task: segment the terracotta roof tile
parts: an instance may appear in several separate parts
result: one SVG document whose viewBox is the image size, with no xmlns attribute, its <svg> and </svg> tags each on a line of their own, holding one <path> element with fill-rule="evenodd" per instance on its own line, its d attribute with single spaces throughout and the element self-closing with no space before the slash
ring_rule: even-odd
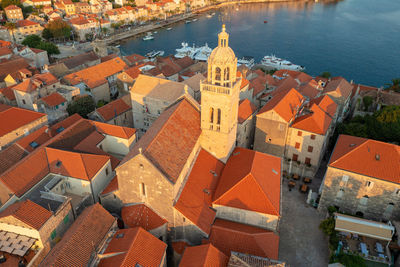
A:
<svg viewBox="0 0 400 267">
<path fill-rule="evenodd" d="M 232 251 L 249 254 L 262 257 L 267 257 L 271 259 L 278 259 L 279 240 L 279 236 L 273 232 L 264 229 L 228 221 L 217 219 L 212 228 L 209 240 L 213 245 L 226 255 L 230 255 L 231 250 Z"/>
<path fill-rule="evenodd" d="M 171 182 L 175 183 L 187 161 L 188 157 L 192 151 L 201 133 L 200 124 L 200 113 L 197 107 L 191 104 L 191 102 L 184 97 L 174 105 L 165 110 L 155 122 L 151 126 L 144 136 L 141 137 L 132 150 L 124 159 L 120 165 L 122 165 L 139 153 L 139 148 L 142 148 L 142 153 L 168 178 Z"/>
<path fill-rule="evenodd" d="M 144 61 L 147 58 L 143 56 L 138 54 L 131 54 L 133 55 L 125 56 L 124 58 L 127 62 L 128 60 L 128 64 L 132 65 L 138 62 Z"/>
<path fill-rule="evenodd" d="M 53 93 L 45 97 L 41 98 L 42 101 L 46 103 L 49 107 L 53 107 L 61 104 L 67 102 L 67 101 L 63 96 L 56 92 Z"/>
<path fill-rule="evenodd" d="M 20 20 L 16 22 L 16 26 L 17 28 L 22 27 L 29 26 L 38 25 L 40 24 L 33 21 L 27 20 Z"/>
<path fill-rule="evenodd" d="M 118 179 L 117 174 L 109 183 L 106 187 L 102 192 L 101 195 L 104 195 L 118 190 Z"/>
<path fill-rule="evenodd" d="M 15 142 L 18 144 L 18 145 L 28 152 L 31 152 L 38 147 L 46 142 L 51 139 L 50 133 L 48 129 L 48 126 L 43 126 L 43 127 L 22 138 Z M 32 144 L 34 142 L 37 144 Z"/>
<path fill-rule="evenodd" d="M 11 75 L 15 74 L 18 71 L 24 68 L 28 68 L 30 66 L 29 65 L 28 61 L 24 58 L 20 57 L 15 57 L 17 58 L 11 58 L 8 60 L 7 60 L 0 62 L 0 81 L 3 81 L 6 76 L 10 74 Z"/>
<path fill-rule="evenodd" d="M 85 209 L 82 213 L 70 227 L 64 235 L 60 242 L 57 243 L 55 247 L 53 247 L 45 259 L 43 260 L 39 266 L 46 267 L 58 267 L 87 266 L 92 255 L 99 247 L 99 246 L 113 225 L 115 220 L 100 204 L 97 203 Z"/>
<path fill-rule="evenodd" d="M 17 99 L 16 98 L 13 90 L 12 88 L 16 85 L 13 85 L 8 87 L 2 88 L 0 88 L 0 94 L 3 94 L 5 98 L 6 97 L 9 101 L 13 101 Z"/>
<path fill-rule="evenodd" d="M 94 61 L 99 60 L 99 58 L 93 51 L 91 52 L 86 53 L 71 57 L 67 59 L 61 61 L 67 68 L 72 69 L 73 69 L 86 63 L 88 63 Z"/>
<path fill-rule="evenodd" d="M 9 206 L 4 210 L 0 214 L 0 219 L 6 217 L 11 216 L 20 221 L 28 225 L 34 229 L 39 230 L 52 215 L 52 212 L 33 202 L 29 200 L 24 200 L 26 201 L 17 202 Z"/>
<path fill-rule="evenodd" d="M 374 140 L 346 135 L 340 135 L 333 152 L 328 166 L 363 175 L 372 177 L 400 184 L 400 146 L 395 145 Z"/>
<path fill-rule="evenodd" d="M 129 139 L 130 138 L 136 133 L 136 129 L 127 127 L 118 126 L 110 124 L 94 121 L 90 121 L 90 123 L 96 127 L 97 131 L 104 134 L 121 138 L 125 139 Z"/>
<path fill-rule="evenodd" d="M 57 130 L 61 127 L 64 129 L 68 128 L 70 126 L 78 121 L 82 119 L 82 118 L 79 114 L 75 113 L 62 121 L 58 123 L 57 123 L 50 127 L 51 132 L 52 136 L 54 136 L 58 134 L 60 130 Z"/>
<path fill-rule="evenodd" d="M 346 98 L 350 96 L 352 92 L 353 86 L 349 83 L 343 78 L 342 77 L 338 77 L 336 78 L 331 80 L 326 86 L 323 92 L 327 94 L 331 93 L 335 93 L 338 97 L 341 97 Z"/>
<path fill-rule="evenodd" d="M 122 99 L 120 98 L 107 104 L 101 107 L 96 109 L 96 112 L 102 116 L 105 122 L 109 121 L 115 117 L 120 115 L 127 111 L 131 110 L 131 107 L 125 103 L 126 102 Z"/>
<path fill-rule="evenodd" d="M 211 209 L 212 199 L 212 194 L 215 190 L 221 173 L 224 166 L 225 165 L 205 150 L 201 149 L 193 166 L 189 176 L 177 202 L 174 207 L 193 223 L 198 226 L 201 230 L 207 234 L 210 232 L 212 223 L 213 223 L 216 213 L 215 211 Z"/>
<path fill-rule="evenodd" d="M 0 56 L 11 55 L 12 53 L 11 49 L 10 49 L 7 47 L 0 47 Z"/>
<path fill-rule="evenodd" d="M 124 71 L 130 78 L 135 79 L 142 73 L 140 69 L 140 68 L 145 65 L 141 64 L 143 65 L 134 66 L 130 68 L 129 68 Z"/>
<path fill-rule="evenodd" d="M 223 253 L 211 244 L 206 244 L 192 247 L 188 247 L 185 251 L 179 265 L 181 267 L 198 267 L 219 266 L 224 267 L 222 266 L 227 266 L 228 260 L 229 258 Z"/>
<path fill-rule="evenodd" d="M 236 148 L 228 160 L 224 169 L 213 197 L 213 204 L 221 205 L 268 214 L 280 216 L 281 174 L 281 158 L 247 149 L 241 148 Z M 252 195 L 247 193 L 252 191 Z"/>
<path fill-rule="evenodd" d="M 296 118 L 291 126 L 292 127 L 294 128 L 303 130 L 321 135 L 325 135 L 331 124 L 332 120 L 332 118 L 316 104 L 313 104 L 310 109 L 310 113 L 303 115 L 300 116 Z"/>
<path fill-rule="evenodd" d="M 18 145 L 17 144 L 13 144 L 5 149 L 0 151 L 0 174 L 4 173 L 6 171 L 26 156 L 29 154 L 22 148 Z"/>
<path fill-rule="evenodd" d="M 187 68 L 195 63 L 194 60 L 187 56 L 179 59 L 174 60 L 176 61 L 174 62 L 179 65 L 182 69 L 186 69 Z"/>
<path fill-rule="evenodd" d="M 112 267 L 119 266 L 123 267 L 144 266 L 162 266 L 163 262 L 166 263 L 166 251 L 167 245 L 140 227 L 123 229 L 116 232 L 113 238 L 102 255 L 109 255 L 111 256 L 101 259 L 98 266 L 101 267 Z M 110 255 L 120 253 L 114 256 Z"/>
<path fill-rule="evenodd" d="M 0 112 L 0 136 L 3 136 L 21 127 L 23 127 L 44 117 L 46 114 L 33 111 L 15 107 L 12 107 Z"/>
<path fill-rule="evenodd" d="M 246 121 L 250 116 L 256 112 L 256 106 L 251 102 L 247 99 L 243 99 L 245 100 L 240 101 L 239 105 L 238 114 L 238 121 L 240 124 Z"/>
<path fill-rule="evenodd" d="M 318 105 L 325 113 L 329 114 L 329 116 L 333 118 L 334 117 L 337 110 L 337 106 L 338 106 L 330 97 L 326 95 L 323 95 L 319 97 L 314 99 L 313 99 L 309 102 L 309 106 L 311 106 L 314 104 Z"/>
<path fill-rule="evenodd" d="M 258 113 L 259 114 L 273 110 L 275 112 L 283 119 L 288 122 L 295 118 L 296 114 L 302 103 L 305 99 L 297 90 L 293 89 L 282 91 L 274 95 L 273 95 L 272 99 L 263 106 Z"/>
<path fill-rule="evenodd" d="M 139 226 L 143 228 L 147 231 L 150 231 L 163 225 L 167 223 L 167 221 L 155 212 L 150 208 L 144 204 L 133 204 L 135 205 L 123 206 L 121 212 L 121 216 L 126 226 L 130 228 Z"/>
<path fill-rule="evenodd" d="M 172 247 L 174 251 L 175 252 L 180 255 L 182 255 L 185 249 L 191 245 L 187 244 L 189 243 L 185 241 L 176 241 L 172 242 Z"/>
</svg>

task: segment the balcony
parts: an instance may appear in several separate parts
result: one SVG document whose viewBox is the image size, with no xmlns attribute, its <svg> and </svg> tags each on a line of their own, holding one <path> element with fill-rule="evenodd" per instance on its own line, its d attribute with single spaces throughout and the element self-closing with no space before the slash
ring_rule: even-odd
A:
<svg viewBox="0 0 400 267">
<path fill-rule="evenodd" d="M 222 86 L 213 85 L 205 84 L 203 82 L 203 87 L 202 87 L 204 91 L 208 91 L 217 93 L 222 94 L 230 95 L 230 89 Z"/>
</svg>

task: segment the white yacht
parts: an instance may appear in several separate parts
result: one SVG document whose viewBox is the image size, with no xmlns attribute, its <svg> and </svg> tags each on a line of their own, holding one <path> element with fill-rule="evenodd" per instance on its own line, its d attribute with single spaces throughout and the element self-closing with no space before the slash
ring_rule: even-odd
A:
<svg viewBox="0 0 400 267">
<path fill-rule="evenodd" d="M 151 33 L 147 33 L 147 34 L 143 39 L 143 41 L 153 40 L 154 38 Z"/>
<path fill-rule="evenodd" d="M 195 22 L 199 19 L 195 18 L 191 21 L 194 22 Z"/>
<path fill-rule="evenodd" d="M 261 64 L 270 67 L 272 67 L 279 70 L 280 69 L 286 69 L 290 70 L 301 71 L 305 69 L 305 67 L 291 63 L 290 61 L 279 58 L 274 55 L 269 55 L 271 56 L 263 56 L 265 57 L 261 60 Z"/>
<path fill-rule="evenodd" d="M 209 56 L 211 55 L 212 50 L 208 45 L 206 42 L 205 46 L 204 46 L 197 48 L 197 51 L 195 55 L 194 54 L 194 59 L 200 61 L 207 61 Z"/>
<path fill-rule="evenodd" d="M 193 47 L 190 47 L 187 42 L 183 42 L 181 43 L 182 47 L 177 49 L 176 48 L 176 52 L 175 57 L 178 58 L 182 58 L 188 56 L 192 58 L 193 58 L 194 54 L 197 52 L 197 48 L 193 45 Z"/>
<path fill-rule="evenodd" d="M 168 31 L 172 29 L 173 28 L 169 27 L 165 29 Z"/>
<path fill-rule="evenodd" d="M 237 64 L 239 65 L 237 66 L 243 65 L 243 64 L 247 66 L 248 68 L 252 68 L 255 64 L 255 61 L 253 57 L 247 56 L 245 56 L 241 58 L 238 58 Z"/>
<path fill-rule="evenodd" d="M 213 16 L 211 14 L 207 14 L 206 16 L 207 18 L 211 18 Z"/>
</svg>

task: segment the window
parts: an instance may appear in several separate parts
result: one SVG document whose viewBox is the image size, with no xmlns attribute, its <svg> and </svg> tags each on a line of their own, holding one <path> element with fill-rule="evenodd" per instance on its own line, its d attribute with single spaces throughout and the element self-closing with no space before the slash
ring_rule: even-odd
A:
<svg viewBox="0 0 400 267">
<path fill-rule="evenodd" d="M 69 222 L 69 215 L 68 214 L 64 217 L 63 221 L 65 225 L 66 224 Z"/>
<path fill-rule="evenodd" d="M 298 136 L 302 136 L 302 132 L 300 131 L 298 131 L 297 134 Z"/>
<path fill-rule="evenodd" d="M 367 181 L 366 183 L 366 187 L 369 189 L 371 189 L 372 188 L 374 183 L 370 181 Z"/>
<path fill-rule="evenodd" d="M 218 66 L 215 70 L 215 80 L 219 80 L 217 81 L 221 80 L 221 70 Z"/>
<path fill-rule="evenodd" d="M 305 160 L 305 164 L 307 165 L 311 165 L 311 158 L 306 157 Z"/>
<path fill-rule="evenodd" d="M 368 201 L 368 198 L 370 198 L 366 195 L 364 196 L 360 199 L 360 204 L 363 205 L 367 205 Z"/>
<path fill-rule="evenodd" d="M 226 69 L 225 67 L 224 74 L 224 80 L 226 80 L 226 81 L 230 79 L 230 70 L 228 66 Z"/>
<path fill-rule="evenodd" d="M 214 108 L 210 108 L 210 123 L 213 123 L 214 119 L 213 121 L 214 115 Z"/>
<path fill-rule="evenodd" d="M 140 187 L 142 195 L 142 196 L 146 196 L 146 187 L 144 183 L 141 183 Z"/>
<path fill-rule="evenodd" d="M 311 152 L 309 153 L 313 152 L 313 147 L 312 146 L 308 146 L 308 152 Z"/>
<path fill-rule="evenodd" d="M 22 102 L 25 106 L 26 102 L 24 99 L 23 100 L 22 98 Z"/>
<path fill-rule="evenodd" d="M 398 196 L 400 195 L 400 189 L 395 189 L 394 194 Z"/>
<path fill-rule="evenodd" d="M 296 142 L 295 144 L 295 148 L 298 149 L 300 148 L 300 143 Z"/>
<path fill-rule="evenodd" d="M 30 146 L 34 149 L 38 147 L 40 145 L 36 142 L 34 141 L 30 143 Z"/>
<path fill-rule="evenodd" d="M 57 235 L 56 230 L 56 228 L 51 234 L 51 236 L 50 236 L 53 241 Z"/>
<path fill-rule="evenodd" d="M 298 155 L 297 154 L 293 154 L 292 159 L 294 161 L 298 161 Z"/>
<path fill-rule="evenodd" d="M 108 166 L 105 170 L 107 177 L 109 173 L 109 171 Z"/>
</svg>

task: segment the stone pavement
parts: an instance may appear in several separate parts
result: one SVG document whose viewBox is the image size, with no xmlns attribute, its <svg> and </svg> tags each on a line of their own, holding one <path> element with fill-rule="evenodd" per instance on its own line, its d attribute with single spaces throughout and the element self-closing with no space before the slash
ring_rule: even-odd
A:
<svg viewBox="0 0 400 267">
<path fill-rule="evenodd" d="M 280 234 L 279 259 L 286 262 L 289 266 L 300 267 L 324 267 L 328 265 L 329 256 L 328 239 L 319 228 L 320 221 L 324 219 L 323 215 L 319 214 L 316 209 L 306 204 L 306 199 L 307 195 L 299 192 L 298 185 L 290 191 L 288 191 L 288 179 L 284 179 L 282 189 L 282 218 L 280 222 Z"/>
</svg>

